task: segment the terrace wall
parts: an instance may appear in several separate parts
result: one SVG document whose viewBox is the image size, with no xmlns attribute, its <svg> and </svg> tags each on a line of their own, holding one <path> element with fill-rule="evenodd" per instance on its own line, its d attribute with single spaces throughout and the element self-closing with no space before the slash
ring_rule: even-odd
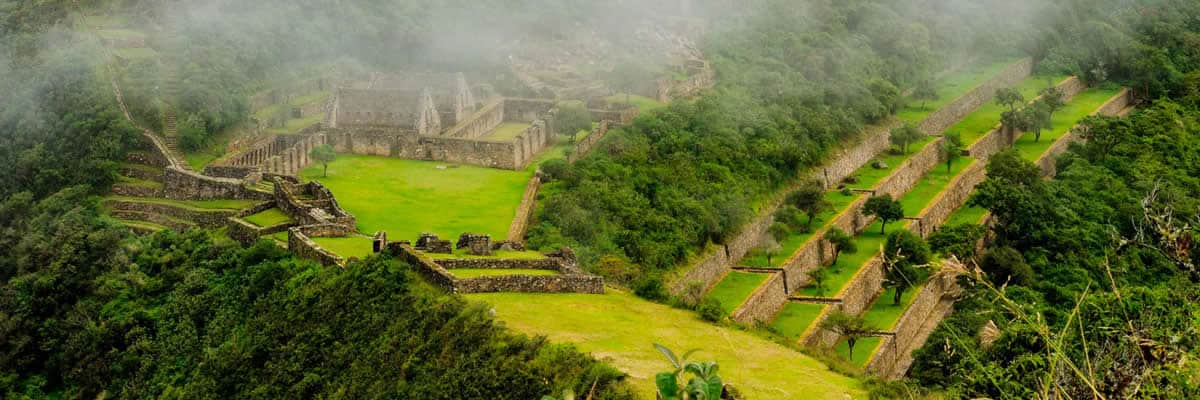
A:
<svg viewBox="0 0 1200 400">
<path fill-rule="evenodd" d="M 755 290 L 745 302 L 743 306 L 736 308 L 730 318 L 736 321 L 770 321 L 786 305 L 789 296 L 785 286 L 784 273 L 773 273 L 768 279 Z"/>
<path fill-rule="evenodd" d="M 532 224 L 537 203 L 537 194 L 541 185 L 541 178 L 538 174 L 534 174 L 527 185 L 520 204 L 508 231 L 506 239 L 511 242 L 523 242 L 529 226 Z"/>
<path fill-rule="evenodd" d="M 225 226 L 228 218 L 235 216 L 239 212 L 230 210 L 193 210 L 168 204 L 112 200 L 106 200 L 105 205 L 114 211 L 121 211 L 165 215 L 173 218 L 190 221 L 203 228 L 219 228 Z"/>
<path fill-rule="evenodd" d="M 1011 65 L 992 78 L 950 103 L 929 115 L 919 126 L 926 133 L 932 135 L 939 134 L 968 115 L 980 106 L 991 100 L 998 89 L 1016 85 L 1032 74 L 1034 63 L 1032 58 L 1025 58 Z"/>
<path fill-rule="evenodd" d="M 353 229 L 337 224 L 322 224 L 318 225 L 309 225 L 290 228 L 288 236 L 288 250 L 298 257 L 317 261 L 326 266 L 344 265 L 345 261 L 342 257 L 322 248 L 311 239 L 315 237 L 345 237 L 354 233 Z"/>
<path fill-rule="evenodd" d="M 956 274 L 939 274 L 932 277 L 901 316 L 892 330 L 895 336 L 884 336 L 878 349 L 866 363 L 865 369 L 879 376 L 887 378 L 901 376 L 907 368 L 906 358 L 911 361 L 911 351 L 920 347 L 936 325 L 948 308 L 940 306 L 947 301 L 951 302 L 960 291 Z M 901 370 L 896 369 L 903 366 Z"/>
<path fill-rule="evenodd" d="M 1041 168 L 1044 177 L 1054 177 L 1057 172 L 1057 158 L 1061 155 L 1066 152 L 1070 145 L 1073 143 L 1084 141 L 1082 137 L 1076 133 L 1075 129 L 1072 130 L 1055 142 L 1035 163 Z M 1124 89 L 1105 103 L 1093 113 L 1090 115 L 1116 115 L 1121 111 L 1132 104 L 1132 92 L 1128 89 Z"/>
<path fill-rule="evenodd" d="M 815 319 L 807 332 L 799 339 L 804 346 L 828 348 L 834 346 L 839 336 L 835 333 L 818 328 L 823 321 L 828 318 L 831 312 L 836 309 L 851 315 L 861 315 L 880 294 L 885 277 L 881 258 L 875 257 L 859 270 L 851 280 L 836 297 L 843 301 L 838 305 L 828 307 Z"/>
<path fill-rule="evenodd" d="M 271 197 L 270 193 L 256 190 L 247 187 L 243 181 L 235 179 L 209 177 L 177 167 L 171 166 L 164 169 L 163 184 L 163 193 L 165 197 L 178 200 L 244 199 L 253 200 L 267 200 Z"/>
<path fill-rule="evenodd" d="M 476 139 L 484 136 L 495 130 L 501 123 L 505 121 L 505 102 L 501 100 L 496 100 L 487 104 L 477 112 L 473 114 L 467 119 L 447 130 L 442 136 L 469 139 Z"/>
<path fill-rule="evenodd" d="M 976 161 L 949 182 L 946 188 L 934 198 L 931 204 L 919 213 L 915 231 L 923 237 L 927 237 L 936 231 L 940 225 L 946 221 L 953 212 L 965 204 L 976 186 L 984 181 L 986 177 L 986 163 L 982 161 Z"/>
<path fill-rule="evenodd" d="M 227 231 L 229 236 L 236 241 L 244 245 L 250 245 L 254 243 L 264 236 L 286 231 L 299 225 L 293 222 L 280 224 L 268 227 L 260 227 L 237 217 L 227 218 Z"/>
<path fill-rule="evenodd" d="M 588 154 L 607 134 L 610 128 L 611 121 L 606 120 L 602 120 L 587 136 L 577 141 L 571 153 L 567 157 L 568 163 L 574 163 Z"/>
<path fill-rule="evenodd" d="M 603 279 L 599 276 L 583 275 L 555 275 L 551 276 L 517 275 L 506 275 L 504 276 L 489 276 L 466 279 L 460 279 L 455 282 L 456 292 L 461 293 L 484 293 L 505 292 L 528 293 L 573 293 L 600 294 L 604 293 Z"/>
</svg>

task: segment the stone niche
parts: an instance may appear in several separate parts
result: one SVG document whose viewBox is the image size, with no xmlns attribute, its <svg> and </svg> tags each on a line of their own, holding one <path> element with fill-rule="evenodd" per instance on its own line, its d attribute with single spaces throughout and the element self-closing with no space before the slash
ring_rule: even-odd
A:
<svg viewBox="0 0 1200 400">
<path fill-rule="evenodd" d="M 464 233 L 460 235 L 455 247 L 457 249 L 467 248 L 471 255 L 480 256 L 489 256 L 492 254 L 492 250 L 489 235 L 485 235 L 468 233 Z"/>
</svg>

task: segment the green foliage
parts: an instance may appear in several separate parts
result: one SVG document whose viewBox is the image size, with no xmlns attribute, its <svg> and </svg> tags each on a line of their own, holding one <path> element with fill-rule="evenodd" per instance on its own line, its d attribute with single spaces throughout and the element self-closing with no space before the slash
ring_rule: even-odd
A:
<svg viewBox="0 0 1200 400">
<path fill-rule="evenodd" d="M 878 330 L 877 328 L 869 325 L 866 320 L 859 316 L 848 314 L 842 311 L 838 310 L 830 313 L 821 323 L 819 328 L 833 332 L 846 341 L 849 349 L 850 359 L 853 359 L 854 348 L 858 341 L 863 338 Z"/>
<path fill-rule="evenodd" d="M 720 301 L 712 297 L 705 297 L 697 306 L 696 311 L 698 312 L 702 319 L 712 322 L 720 322 L 725 316 L 725 311 Z"/>
<path fill-rule="evenodd" d="M 1010 112 L 1015 112 L 1019 107 L 1025 103 L 1024 95 L 1018 90 L 1014 88 L 1002 88 L 997 90 L 994 96 L 994 101 L 998 104 L 1008 107 Z"/>
<path fill-rule="evenodd" d="M 195 151 L 205 147 L 208 140 L 208 133 L 206 130 L 204 120 L 194 114 L 188 114 L 177 122 L 177 131 L 179 136 L 180 144 L 185 151 Z"/>
<path fill-rule="evenodd" d="M 897 146 L 901 152 L 905 154 L 909 153 L 909 148 L 911 144 L 919 140 L 925 136 L 924 132 L 921 131 L 919 127 L 911 123 L 907 123 L 900 127 L 893 129 L 890 134 L 890 138 L 891 144 Z"/>
<path fill-rule="evenodd" d="M 921 108 L 925 108 L 927 102 L 940 99 L 935 83 L 930 79 L 921 79 L 913 89 L 911 97 L 916 100 L 921 100 L 922 102 Z"/>
<path fill-rule="evenodd" d="M 1008 284 L 1028 286 L 1034 283 L 1034 273 L 1019 251 L 1010 247 L 1000 247 L 989 250 L 982 258 L 979 264 L 981 269 L 988 274 L 993 283 L 999 286 Z"/>
<path fill-rule="evenodd" d="M 718 373 L 719 367 L 715 361 L 701 362 L 688 361 L 688 357 L 699 350 L 690 350 L 681 357 L 677 357 L 671 349 L 659 344 L 653 345 L 668 360 L 675 369 L 671 372 L 663 372 L 656 375 L 657 396 L 665 400 L 695 400 L 720 399 L 724 388 L 724 384 Z M 683 374 L 689 375 L 690 379 L 684 387 L 679 388 L 679 379 Z"/>
<path fill-rule="evenodd" d="M 851 236 L 838 227 L 834 226 L 827 230 L 823 237 L 827 241 L 833 246 L 833 257 L 829 265 L 836 265 L 840 254 L 844 252 L 851 254 L 857 253 L 859 249 Z"/>
<path fill-rule="evenodd" d="M 323 168 L 322 174 L 323 178 L 328 176 L 328 164 L 336 160 L 336 153 L 334 149 L 331 145 L 325 144 L 326 145 L 315 146 L 310 152 L 310 157 L 317 162 L 322 164 Z"/>
<path fill-rule="evenodd" d="M 811 225 L 815 216 L 831 208 L 831 204 L 826 198 L 824 189 L 819 182 L 811 181 L 802 186 L 799 190 L 790 194 L 786 200 L 787 204 L 803 212 L 807 217 L 805 224 L 805 229 L 811 229 Z"/>
<path fill-rule="evenodd" d="M 919 236 L 907 230 L 898 230 L 889 235 L 885 243 L 882 256 L 884 260 L 885 278 L 884 287 L 895 288 L 894 305 L 900 305 L 904 291 L 916 285 L 923 279 L 921 270 L 927 268 L 931 258 L 931 252 L 927 243 Z"/>
<path fill-rule="evenodd" d="M 904 215 L 903 207 L 900 202 L 894 199 L 889 194 L 883 194 L 868 198 L 863 207 L 863 214 L 873 216 L 881 220 L 881 234 L 885 234 L 887 223 L 902 219 Z"/>
<path fill-rule="evenodd" d="M 965 147 L 960 133 L 956 132 L 946 132 L 943 137 L 939 150 L 942 158 L 946 162 L 948 174 L 952 170 L 953 162 L 961 158 Z"/>
<path fill-rule="evenodd" d="M 947 256 L 954 256 L 964 262 L 975 258 L 978 243 L 983 237 L 986 232 L 986 227 L 972 223 L 959 223 L 961 224 L 944 225 L 928 237 L 928 242 L 932 251 L 936 254 Z"/>
<path fill-rule="evenodd" d="M 558 113 L 555 116 L 554 124 L 555 128 L 558 132 L 568 134 L 571 139 L 572 144 L 578 131 L 590 131 L 592 127 L 592 114 L 583 105 L 572 103 L 558 105 Z"/>
</svg>

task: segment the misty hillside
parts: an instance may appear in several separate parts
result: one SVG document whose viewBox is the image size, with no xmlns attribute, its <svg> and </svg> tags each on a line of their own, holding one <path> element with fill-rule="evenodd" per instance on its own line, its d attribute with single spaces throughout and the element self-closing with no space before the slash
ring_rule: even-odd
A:
<svg viewBox="0 0 1200 400">
<path fill-rule="evenodd" d="M 0 166 L 0 355 L 0 394 L 11 399 L 73 398 L 732 399 L 1200 399 L 1200 288 L 1200 4 L 1193 0 L 600 0 L 340 0 L 336 1 L 0 0 Z"/>
</svg>

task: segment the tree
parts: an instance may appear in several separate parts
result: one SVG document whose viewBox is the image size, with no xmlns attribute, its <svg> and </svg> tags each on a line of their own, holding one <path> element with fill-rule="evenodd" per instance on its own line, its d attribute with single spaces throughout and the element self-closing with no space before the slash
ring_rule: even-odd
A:
<svg viewBox="0 0 1200 400">
<path fill-rule="evenodd" d="M 1040 98 L 1039 102 L 1043 103 L 1049 115 L 1048 119 L 1052 119 L 1053 114 L 1065 107 L 1066 103 L 1066 96 L 1064 92 L 1056 86 L 1050 86 L 1040 92 Z"/>
<path fill-rule="evenodd" d="M 759 247 L 763 252 L 767 259 L 767 265 L 771 267 L 773 257 L 779 253 L 782 249 L 782 247 L 775 236 L 772 233 L 764 236 L 760 242 Z"/>
<path fill-rule="evenodd" d="M 825 192 L 820 183 L 814 181 L 810 181 L 788 196 L 787 203 L 806 214 L 807 218 L 805 229 L 811 229 L 811 225 L 816 215 L 831 208 L 830 202 L 826 199 Z"/>
<path fill-rule="evenodd" d="M 889 235 L 885 244 L 883 254 L 885 273 L 885 287 L 894 288 L 894 305 L 900 305 L 903 293 L 919 281 L 919 269 L 924 267 L 930 262 L 931 254 L 928 245 L 921 237 L 907 230 L 900 230 Z"/>
<path fill-rule="evenodd" d="M 938 100 L 940 96 L 939 95 L 936 87 L 932 80 L 928 79 L 921 79 L 913 89 L 912 98 L 919 100 L 921 100 L 921 108 L 925 109 L 928 101 Z"/>
<path fill-rule="evenodd" d="M 1082 152 L 1087 159 L 1092 162 L 1101 161 L 1107 158 L 1113 150 L 1133 136 L 1133 126 L 1129 119 L 1109 116 L 1088 116 L 1074 130 L 1083 140 Z"/>
<path fill-rule="evenodd" d="M 849 314 L 842 311 L 834 311 L 829 314 L 827 318 L 821 322 L 820 328 L 826 330 L 833 332 L 846 340 L 849 352 L 850 360 L 853 361 L 853 351 L 856 344 L 860 339 L 869 336 L 877 330 L 869 325 L 866 320 L 861 317 Z"/>
<path fill-rule="evenodd" d="M 891 131 L 890 140 L 892 144 L 898 146 L 903 153 L 907 154 L 910 145 L 919 140 L 925 135 L 915 124 L 907 123 L 906 124 Z"/>
<path fill-rule="evenodd" d="M 856 244 L 851 236 L 837 227 L 831 227 L 825 234 L 823 238 L 833 246 L 833 255 L 831 265 L 836 264 L 840 254 L 844 252 L 851 254 L 857 253 L 858 249 Z"/>
<path fill-rule="evenodd" d="M 1024 109 L 1021 113 L 1024 114 L 1023 120 L 1026 130 L 1032 130 L 1035 136 L 1035 142 L 1039 142 L 1043 129 L 1051 128 L 1051 111 L 1046 103 L 1038 101 Z"/>
<path fill-rule="evenodd" d="M 1034 274 L 1032 268 L 1028 265 L 1020 252 L 1011 247 L 1004 246 L 993 249 L 984 254 L 980 262 L 980 268 L 992 277 L 992 282 L 998 285 L 1009 283 L 1025 286 L 1032 284 L 1034 280 Z"/>
<path fill-rule="evenodd" d="M 615 66 L 613 70 L 609 73 L 609 77 L 608 81 L 617 89 L 625 94 L 626 104 L 632 104 L 631 97 L 631 93 L 637 90 L 641 85 L 645 85 L 653 81 L 653 74 L 644 64 L 635 62 L 625 62 Z"/>
<path fill-rule="evenodd" d="M 942 157 L 946 163 L 947 167 L 947 173 L 951 172 L 953 162 L 960 158 L 965 147 L 961 138 L 961 135 L 957 132 L 946 132 L 941 143 L 940 150 Z"/>
<path fill-rule="evenodd" d="M 1025 102 L 1024 96 L 1020 92 L 1020 91 L 1014 88 L 1004 88 L 996 90 L 995 101 L 997 104 L 1005 106 L 1009 108 L 1009 112 L 1016 112 L 1018 106 Z"/>
<path fill-rule="evenodd" d="M 310 152 L 310 157 L 323 165 L 323 177 L 327 177 L 328 164 L 336 159 L 336 153 L 331 145 L 325 144 L 313 148 Z"/>
<path fill-rule="evenodd" d="M 902 204 L 894 199 L 888 194 L 873 196 L 866 201 L 863 207 L 863 211 L 866 215 L 875 216 L 881 220 L 881 234 L 886 234 L 886 227 L 889 222 L 898 220 L 904 217 L 904 212 Z"/>
<path fill-rule="evenodd" d="M 558 111 L 554 117 L 554 127 L 559 133 L 568 135 L 570 144 L 574 144 L 579 131 L 590 131 L 592 126 L 592 117 L 591 113 L 588 109 L 578 102 L 564 102 L 558 106 Z"/>
</svg>

